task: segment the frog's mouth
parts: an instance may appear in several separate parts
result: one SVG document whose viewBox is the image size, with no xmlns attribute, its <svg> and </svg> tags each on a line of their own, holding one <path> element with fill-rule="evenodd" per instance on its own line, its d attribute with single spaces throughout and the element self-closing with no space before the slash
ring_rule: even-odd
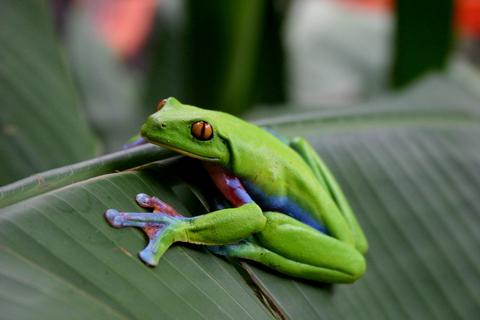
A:
<svg viewBox="0 0 480 320">
<path fill-rule="evenodd" d="M 188 157 L 211 162 L 220 162 L 220 159 L 216 157 L 209 157 L 201 155 L 196 154 L 179 148 L 178 147 L 174 147 L 170 145 L 164 143 L 154 142 L 150 141 L 147 139 L 148 142 L 165 148 L 171 150 Z"/>
</svg>

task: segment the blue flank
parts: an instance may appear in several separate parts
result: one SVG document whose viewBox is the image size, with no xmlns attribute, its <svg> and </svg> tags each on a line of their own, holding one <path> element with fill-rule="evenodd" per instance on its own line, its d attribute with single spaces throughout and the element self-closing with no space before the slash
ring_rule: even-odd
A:
<svg viewBox="0 0 480 320">
<path fill-rule="evenodd" d="M 275 137 L 280 141 L 285 144 L 289 146 L 290 145 L 290 141 L 286 138 L 277 133 L 276 131 L 269 127 L 262 126 L 261 128 L 268 132 Z"/>
<path fill-rule="evenodd" d="M 257 186 L 250 182 L 245 180 L 241 180 L 248 193 L 261 208 L 265 211 L 274 211 L 286 214 L 295 219 L 304 223 L 325 234 L 329 234 L 327 228 L 314 219 L 311 215 L 285 196 L 271 196 L 267 195 Z"/>
</svg>

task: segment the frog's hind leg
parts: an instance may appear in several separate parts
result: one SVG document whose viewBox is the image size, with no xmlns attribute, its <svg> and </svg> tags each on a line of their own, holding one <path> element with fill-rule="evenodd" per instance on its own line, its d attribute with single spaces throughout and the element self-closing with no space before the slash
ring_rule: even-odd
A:
<svg viewBox="0 0 480 320">
<path fill-rule="evenodd" d="M 267 222 L 265 229 L 254 235 L 258 244 L 246 241 L 235 244 L 210 248 L 214 253 L 256 261 L 280 272 L 294 277 L 332 283 L 350 283 L 359 278 L 365 272 L 365 264 L 364 257 L 354 248 L 350 245 L 328 236 L 284 214 L 273 212 L 266 212 Z"/>
<path fill-rule="evenodd" d="M 105 212 L 105 217 L 111 225 L 118 228 L 127 227 L 138 227 L 143 229 L 149 237 L 150 241 L 146 248 L 140 252 L 140 258 L 149 265 L 154 266 L 158 264 L 160 258 L 173 242 L 185 242 L 206 245 L 221 245 L 235 242 L 263 229 L 266 220 L 260 208 L 254 203 L 249 203 L 236 208 L 229 208 L 215 211 L 207 214 L 194 217 L 185 217 L 178 215 L 174 215 L 164 212 L 121 212 L 112 208 Z M 136 199 L 142 206 L 152 208 L 161 208 L 167 210 L 164 203 L 158 205 L 159 199 L 141 195 Z"/>
<path fill-rule="evenodd" d="M 299 154 L 311 169 L 317 179 L 324 187 L 337 205 L 340 211 L 351 227 L 355 240 L 355 246 L 360 252 L 365 253 L 368 249 L 368 244 L 365 236 L 349 204 L 337 181 L 326 165 L 306 139 L 296 137 L 290 141 L 289 146 Z"/>
</svg>

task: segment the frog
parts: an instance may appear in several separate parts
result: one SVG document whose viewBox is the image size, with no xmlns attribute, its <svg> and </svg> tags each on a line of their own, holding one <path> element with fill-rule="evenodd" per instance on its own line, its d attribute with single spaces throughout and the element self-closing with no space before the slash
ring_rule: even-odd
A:
<svg viewBox="0 0 480 320">
<path fill-rule="evenodd" d="M 142 228 L 148 237 L 148 244 L 139 254 L 139 258 L 148 266 L 155 267 L 172 243 L 188 243 L 206 246 L 214 254 L 231 258 L 253 261 L 290 277 L 326 283 L 352 283 L 362 276 L 366 269 L 365 255 L 368 249 L 367 239 L 340 186 L 326 164 L 307 140 L 301 137 L 285 139 L 270 131 L 228 113 L 191 106 L 170 97 L 159 102 L 155 113 L 149 116 L 140 131 L 142 140 L 171 150 L 184 156 L 198 160 L 211 178 L 213 187 L 218 189 L 229 205 L 203 214 L 189 216 L 179 213 L 172 206 L 156 197 L 141 193 L 136 196 L 137 205 L 154 211 L 150 212 L 126 212 L 108 208 L 104 215 L 110 225 L 117 228 L 132 227 Z"/>
</svg>

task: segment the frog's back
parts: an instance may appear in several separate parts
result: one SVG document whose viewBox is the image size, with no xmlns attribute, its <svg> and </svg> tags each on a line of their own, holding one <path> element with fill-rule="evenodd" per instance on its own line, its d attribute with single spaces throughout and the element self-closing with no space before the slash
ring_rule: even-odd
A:
<svg viewBox="0 0 480 320">
<path fill-rule="evenodd" d="M 337 210 L 336 206 L 304 160 L 292 149 L 286 144 L 270 133 L 249 123 L 249 130 L 244 130 L 234 138 L 229 138 L 232 155 L 231 163 L 232 169 L 242 180 L 245 187 L 254 200 L 266 211 L 275 211 L 287 214 L 298 220 L 303 222 L 322 232 L 327 232 L 322 221 L 323 212 L 327 210 Z"/>
</svg>

